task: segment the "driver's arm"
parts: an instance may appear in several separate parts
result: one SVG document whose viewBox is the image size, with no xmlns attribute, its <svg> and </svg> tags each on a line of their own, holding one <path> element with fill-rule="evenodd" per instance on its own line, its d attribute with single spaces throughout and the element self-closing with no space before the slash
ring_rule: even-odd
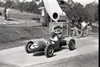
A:
<svg viewBox="0 0 100 67">
<path fill-rule="evenodd" d="M 50 38 L 50 40 L 54 41 L 58 41 L 58 37 L 56 35 L 54 38 Z"/>
</svg>

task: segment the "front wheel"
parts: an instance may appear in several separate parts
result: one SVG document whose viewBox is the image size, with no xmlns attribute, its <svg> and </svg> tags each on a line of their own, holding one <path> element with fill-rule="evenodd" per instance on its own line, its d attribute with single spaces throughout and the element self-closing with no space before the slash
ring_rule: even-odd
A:
<svg viewBox="0 0 100 67">
<path fill-rule="evenodd" d="M 54 47 L 52 45 L 48 45 L 45 50 L 45 54 L 47 58 L 52 57 L 54 53 Z"/>
<path fill-rule="evenodd" d="M 74 50 L 76 45 L 74 38 L 73 40 L 72 38 L 69 42 L 68 47 L 69 45 L 69 50 Z"/>
<path fill-rule="evenodd" d="M 31 40 L 30 43 L 29 41 L 25 47 L 25 51 L 28 53 L 32 53 L 32 52 L 31 48 L 30 48 L 33 43 Z"/>
</svg>

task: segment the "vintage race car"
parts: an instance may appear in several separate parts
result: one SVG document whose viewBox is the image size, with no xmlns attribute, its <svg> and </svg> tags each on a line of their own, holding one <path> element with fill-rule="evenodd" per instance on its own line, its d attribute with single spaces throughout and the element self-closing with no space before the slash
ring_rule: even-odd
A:
<svg viewBox="0 0 100 67">
<path fill-rule="evenodd" d="M 70 40 L 68 43 L 66 40 L 62 39 L 60 39 L 53 44 L 51 40 L 49 39 L 43 39 L 45 40 L 37 41 L 30 41 L 26 44 L 28 45 L 25 45 L 25 51 L 28 53 L 32 53 L 39 52 L 43 51 L 45 54 L 45 55 L 47 58 L 52 57 L 55 51 L 56 50 L 60 49 L 63 45 L 64 46 L 68 45 L 69 49 L 70 50 L 74 50 L 76 45 L 75 42 L 75 40 L 74 39 L 70 39 Z"/>
</svg>

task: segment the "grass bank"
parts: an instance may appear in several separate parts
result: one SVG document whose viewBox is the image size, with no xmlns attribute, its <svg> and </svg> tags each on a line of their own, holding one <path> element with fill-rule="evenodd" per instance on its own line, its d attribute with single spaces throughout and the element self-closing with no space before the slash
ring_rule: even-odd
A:
<svg viewBox="0 0 100 67">
<path fill-rule="evenodd" d="M 0 42 L 2 43 L 13 42 L 11 41 L 25 40 L 35 38 L 41 38 L 45 36 L 49 36 L 48 35 L 49 32 L 47 27 L 37 26 L 39 27 L 32 26 L 34 27 L 30 26 L 32 27 L 12 27 L 4 26 L 0 26 Z"/>
<path fill-rule="evenodd" d="M 48 27 L 38 26 L 21 26 L 19 27 L 15 26 L 17 27 L 11 26 L 0 26 L 0 42 L 3 43 L 14 41 L 23 40 L 31 39 L 36 38 L 41 38 L 45 36 L 48 36 L 49 34 L 49 28 Z M 93 34 L 94 33 L 98 33 L 98 27 L 93 26 L 92 29 Z"/>
</svg>

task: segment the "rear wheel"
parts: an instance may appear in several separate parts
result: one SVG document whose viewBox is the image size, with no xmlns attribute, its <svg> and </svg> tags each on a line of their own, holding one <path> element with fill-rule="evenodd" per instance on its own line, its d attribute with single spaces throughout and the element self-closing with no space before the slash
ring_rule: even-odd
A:
<svg viewBox="0 0 100 67">
<path fill-rule="evenodd" d="M 45 54 L 47 58 L 52 57 L 54 53 L 54 47 L 52 45 L 48 45 L 45 50 Z"/>
<path fill-rule="evenodd" d="M 69 42 L 68 47 L 69 45 L 69 50 L 74 50 L 76 46 L 75 40 L 73 39 L 72 38 Z"/>
<path fill-rule="evenodd" d="M 32 53 L 32 52 L 31 48 L 30 48 L 33 43 L 31 40 L 30 43 L 29 41 L 25 47 L 25 51 L 28 53 Z"/>
</svg>

